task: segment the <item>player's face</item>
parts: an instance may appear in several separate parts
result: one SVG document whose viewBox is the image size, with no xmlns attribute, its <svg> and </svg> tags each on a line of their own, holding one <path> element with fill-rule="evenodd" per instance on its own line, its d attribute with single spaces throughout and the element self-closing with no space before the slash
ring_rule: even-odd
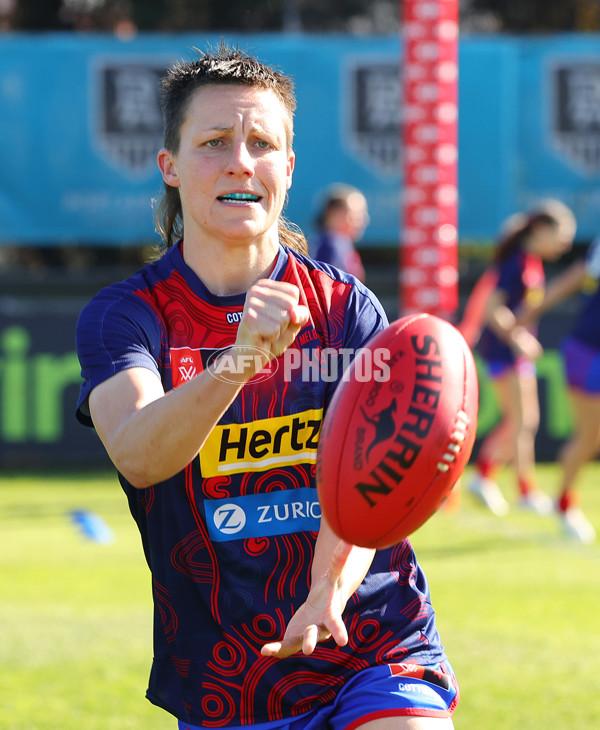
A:
<svg viewBox="0 0 600 730">
<path fill-rule="evenodd" d="M 251 242 L 276 241 L 278 220 L 284 205 L 286 193 L 291 185 L 295 154 L 289 150 L 286 129 L 287 115 L 284 107 L 273 91 L 244 86 L 217 85 L 199 88 L 191 98 L 180 134 L 180 144 L 176 154 L 160 151 L 159 161 L 165 182 L 179 188 L 182 205 L 186 241 L 194 232 L 200 239 L 208 237 L 225 242 L 247 243 Z"/>
<path fill-rule="evenodd" d="M 551 261 L 557 260 L 571 248 L 572 244 L 574 231 L 564 225 L 553 226 L 547 225 L 539 225 L 534 232 L 534 249 L 543 259 Z"/>
<path fill-rule="evenodd" d="M 358 193 L 352 193 L 348 196 L 347 203 L 347 223 L 349 235 L 353 241 L 358 241 L 362 237 L 369 222 L 368 208 L 366 200 L 362 194 Z"/>
</svg>

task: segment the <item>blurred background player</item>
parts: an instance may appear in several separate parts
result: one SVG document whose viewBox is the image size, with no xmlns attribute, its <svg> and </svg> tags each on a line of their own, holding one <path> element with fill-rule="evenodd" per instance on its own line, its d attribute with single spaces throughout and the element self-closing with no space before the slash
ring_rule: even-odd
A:
<svg viewBox="0 0 600 730">
<path fill-rule="evenodd" d="M 365 281 L 365 269 L 360 255 L 355 245 L 362 237 L 369 222 L 368 205 L 364 194 L 357 188 L 347 184 L 337 183 L 328 189 L 321 204 L 321 208 L 316 220 L 317 233 L 309 246 L 310 253 L 315 259 L 332 265 L 351 274 L 361 281 Z"/>
<path fill-rule="evenodd" d="M 497 516 L 508 513 L 509 505 L 494 479 L 498 469 L 509 462 L 515 468 L 520 506 L 544 515 L 552 511 L 551 499 L 538 488 L 535 477 L 535 438 L 539 424 L 539 403 L 535 362 L 543 351 L 534 329 L 520 323 L 517 317 L 540 304 L 544 296 L 545 278 L 543 261 L 556 261 L 571 247 L 576 228 L 574 216 L 568 208 L 558 201 L 547 201 L 528 213 L 511 216 L 504 225 L 496 249 L 494 287 L 487 297 L 483 314 L 484 327 L 476 347 L 487 367 L 500 411 L 500 422 L 482 442 L 475 465 L 476 474 L 467 489 Z"/>
<path fill-rule="evenodd" d="M 569 333 L 562 343 L 562 350 L 574 421 L 572 436 L 561 449 L 559 460 L 562 468 L 562 475 L 556 508 L 566 534 L 583 543 L 590 544 L 596 540 L 596 531 L 579 506 L 579 496 L 575 489 L 576 477 L 584 464 L 598 455 L 600 446 L 600 237 L 591 243 L 585 260 L 577 260 L 560 275 L 551 280 L 541 303 L 520 319 L 523 324 L 527 324 L 565 299 L 578 292 L 581 296 L 581 306 Z"/>
</svg>

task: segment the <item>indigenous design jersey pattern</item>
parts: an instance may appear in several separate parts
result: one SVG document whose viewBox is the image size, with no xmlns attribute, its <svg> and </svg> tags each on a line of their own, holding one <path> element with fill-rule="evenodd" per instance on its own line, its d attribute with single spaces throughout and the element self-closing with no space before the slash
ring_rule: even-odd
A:
<svg viewBox="0 0 600 730">
<path fill-rule="evenodd" d="M 356 350 L 386 324 L 385 314 L 372 294 L 352 277 L 281 247 L 270 277 L 296 284 L 312 316 L 292 347 L 295 352 L 246 384 L 217 426 L 199 456 L 175 477 L 140 491 L 119 477 L 138 527 L 152 576 L 155 609 L 154 658 L 147 697 L 182 720 L 207 727 L 237 726 L 291 717 L 332 701 L 340 687 L 358 671 L 372 665 L 405 661 L 429 664 L 444 661 L 427 584 L 408 540 L 378 553 L 368 575 L 349 602 L 344 615 L 350 638 L 347 647 L 338 647 L 333 640 L 319 645 L 311 657 L 300 654 L 280 660 L 260 656 L 262 644 L 282 637 L 288 620 L 308 595 L 311 565 L 320 516 L 315 484 L 315 461 L 321 420 L 339 378 L 317 376 L 323 350 Z M 182 384 L 201 372 L 213 353 L 233 345 L 246 296 L 215 297 L 185 264 L 180 244 L 127 280 L 103 289 L 81 313 L 76 334 L 83 377 L 77 416 L 91 426 L 86 398 L 94 387 L 122 369 L 137 366 L 149 368 L 161 378 L 165 391 Z"/>
</svg>

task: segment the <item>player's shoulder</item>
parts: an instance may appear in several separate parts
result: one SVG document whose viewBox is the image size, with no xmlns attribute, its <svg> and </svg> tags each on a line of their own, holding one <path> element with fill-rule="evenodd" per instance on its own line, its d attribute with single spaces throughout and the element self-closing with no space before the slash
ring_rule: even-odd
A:
<svg viewBox="0 0 600 730">
<path fill-rule="evenodd" d="M 333 266 L 290 251 L 286 272 L 289 281 L 297 281 L 304 290 L 305 299 L 311 311 L 314 324 L 328 339 L 328 346 L 355 349 L 362 347 L 371 337 L 388 324 L 388 316 L 382 304 L 374 293 L 355 277 Z"/>
<path fill-rule="evenodd" d="M 296 265 L 305 270 L 310 280 L 329 289 L 347 290 L 348 294 L 370 301 L 378 308 L 382 306 L 375 293 L 356 277 L 349 273 L 331 264 L 325 262 L 286 248 L 287 254 L 295 259 Z"/>
<path fill-rule="evenodd" d="M 124 279 L 110 283 L 100 289 L 86 304 L 79 315 L 79 327 L 85 325 L 94 326 L 103 321 L 106 317 L 116 316 L 124 318 L 142 314 L 146 316 L 157 314 L 152 304 L 151 292 L 158 282 L 167 279 L 173 269 L 168 253 L 159 258 L 146 264 Z"/>
<path fill-rule="evenodd" d="M 528 275 L 531 265 L 531 261 L 528 254 L 520 248 L 518 248 L 497 264 L 498 274 L 498 288 L 511 293 L 519 291 L 523 283 L 523 277 Z"/>
</svg>

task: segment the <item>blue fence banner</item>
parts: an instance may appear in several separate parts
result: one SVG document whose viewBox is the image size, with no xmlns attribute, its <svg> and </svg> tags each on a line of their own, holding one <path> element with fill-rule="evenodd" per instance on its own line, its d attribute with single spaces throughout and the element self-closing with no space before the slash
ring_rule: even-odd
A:
<svg viewBox="0 0 600 730">
<path fill-rule="evenodd" d="M 159 78 L 171 62 L 194 57 L 194 49 L 218 45 L 222 36 L 197 34 L 171 35 L 141 34 L 128 42 L 102 35 L 57 34 L 0 36 L 0 128 L 4 157 L 0 172 L 0 244 L 121 245 L 155 242 L 152 203 L 163 191 L 155 156 L 162 143 L 162 123 L 158 100 Z M 536 38 L 503 36 L 467 37 L 460 40 L 459 100 L 459 232 L 461 240 L 486 242 L 493 238 L 505 217 L 543 197 L 560 197 L 576 211 L 579 240 L 588 241 L 600 232 L 600 36 L 586 34 Z M 262 34 L 228 36 L 224 38 L 294 76 L 298 99 L 295 143 L 297 163 L 287 216 L 310 234 L 321 196 L 330 182 L 343 181 L 359 186 L 367 196 L 372 218 L 363 243 L 396 246 L 399 238 L 399 215 L 402 190 L 400 128 L 402 122 L 401 45 L 397 36 L 369 37 Z"/>
</svg>

